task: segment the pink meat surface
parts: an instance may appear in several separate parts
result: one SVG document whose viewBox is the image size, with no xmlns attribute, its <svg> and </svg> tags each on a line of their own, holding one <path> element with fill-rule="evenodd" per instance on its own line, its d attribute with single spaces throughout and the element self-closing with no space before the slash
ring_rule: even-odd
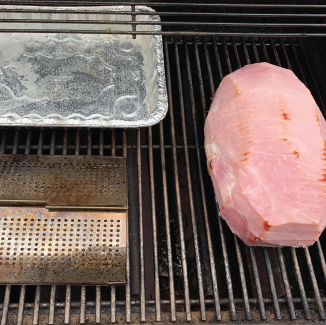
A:
<svg viewBox="0 0 326 325">
<path fill-rule="evenodd" d="M 292 71 L 266 63 L 259 63 L 246 66 L 232 73 L 224 78 L 216 92 L 205 125 L 205 147 L 208 165 L 221 215 L 225 219 L 232 231 L 242 239 L 246 244 L 256 246 L 309 246 L 317 240 L 324 229 L 326 224 L 326 123 L 310 92 Z"/>
</svg>

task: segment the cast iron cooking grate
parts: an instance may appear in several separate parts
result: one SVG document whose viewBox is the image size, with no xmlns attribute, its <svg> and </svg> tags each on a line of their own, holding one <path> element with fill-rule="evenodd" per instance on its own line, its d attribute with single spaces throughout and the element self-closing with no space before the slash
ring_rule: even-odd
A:
<svg viewBox="0 0 326 325">
<path fill-rule="evenodd" d="M 127 280 L 125 286 L 53 286 L 4 285 L 0 287 L 0 308 L 2 312 L 1 324 L 16 322 L 41 323 L 129 322 L 174 321 L 202 321 L 213 322 L 217 319 L 227 323 L 235 320 L 245 322 L 325 320 L 326 265 L 324 255 L 326 244 L 325 231 L 316 244 L 306 249 L 282 248 L 248 248 L 233 235 L 219 216 L 210 179 L 207 173 L 203 139 L 204 120 L 210 105 L 210 98 L 224 75 L 246 64 L 264 61 L 292 69 L 301 80 L 307 84 L 324 114 L 325 109 L 305 46 L 301 39 L 270 38 L 210 37 L 164 38 L 164 45 L 169 104 L 169 115 L 157 125 L 146 129 L 129 130 L 10 128 L 2 128 L 0 135 L 0 154 L 127 156 L 128 161 L 129 207 L 128 215 L 129 241 L 127 248 Z"/>
</svg>

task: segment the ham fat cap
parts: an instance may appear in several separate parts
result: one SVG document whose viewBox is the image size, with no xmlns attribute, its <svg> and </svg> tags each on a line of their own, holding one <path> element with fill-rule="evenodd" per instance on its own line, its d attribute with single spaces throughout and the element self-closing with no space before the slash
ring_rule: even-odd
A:
<svg viewBox="0 0 326 325">
<path fill-rule="evenodd" d="M 310 92 L 292 71 L 266 63 L 258 63 L 246 66 L 226 76 L 218 87 L 205 123 L 205 148 L 209 173 L 210 173 L 221 215 L 234 233 L 240 237 L 247 245 L 262 246 L 296 246 L 305 247 L 311 245 L 318 239 L 326 224 L 326 122 Z"/>
</svg>

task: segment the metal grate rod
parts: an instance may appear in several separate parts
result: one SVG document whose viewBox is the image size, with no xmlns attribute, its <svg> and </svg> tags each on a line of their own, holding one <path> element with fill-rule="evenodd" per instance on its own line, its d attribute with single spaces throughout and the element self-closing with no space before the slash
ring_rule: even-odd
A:
<svg viewBox="0 0 326 325">
<path fill-rule="evenodd" d="M 173 105 L 169 106 L 169 110 L 171 131 L 172 151 L 173 162 L 175 193 L 176 191 L 176 204 L 178 220 L 181 250 L 182 271 L 183 275 L 184 287 L 185 302 L 186 316 L 187 321 L 191 321 L 190 297 L 189 293 L 188 274 L 186 257 L 184 236 L 182 214 L 180 192 L 179 175 L 177 163 L 176 143 L 175 132 L 175 127 L 173 109 Z M 165 48 L 167 51 L 167 43 L 165 39 Z M 170 89 L 168 87 L 168 91 L 171 97 Z M 171 77 L 167 72 L 167 78 Z M 166 58 L 167 62 L 169 60 Z"/>
<path fill-rule="evenodd" d="M 252 318 L 250 306 L 249 301 L 247 288 L 245 274 L 243 263 L 243 261 L 241 253 L 240 248 L 237 237 L 234 234 L 234 240 L 236 248 L 238 264 L 239 266 L 240 277 L 243 295 L 245 309 L 246 313 L 246 317 L 248 320 L 252 320 Z"/>
<path fill-rule="evenodd" d="M 304 287 L 300 270 L 295 249 L 292 246 L 291 248 L 292 257 L 293 259 L 295 272 L 299 287 L 301 298 L 301 302 L 303 306 L 305 313 L 307 319 L 311 319 L 311 315 Z"/>
<path fill-rule="evenodd" d="M 179 96 L 181 114 L 182 124 L 182 131 L 184 143 L 184 149 L 186 165 L 188 188 L 189 197 L 190 203 L 190 209 L 192 224 L 194 240 L 194 244 L 196 259 L 196 264 L 198 280 L 199 292 L 199 296 L 202 320 L 206 320 L 206 313 L 202 274 L 202 267 L 200 257 L 199 249 L 197 228 L 195 216 L 194 198 L 193 197 L 192 183 L 190 171 L 190 167 L 188 147 L 188 143 L 186 127 L 185 114 L 184 101 L 183 96 L 181 75 L 179 53 L 177 44 L 175 40 L 174 47 L 175 49 L 177 78 L 178 82 Z M 171 122 L 172 125 L 172 119 Z M 181 205 L 181 199 L 180 202 Z"/>
<path fill-rule="evenodd" d="M 140 318 L 142 322 L 146 322 L 146 316 L 145 295 L 145 273 L 144 250 L 144 244 L 143 221 L 143 210 L 142 199 L 141 166 L 141 149 L 140 145 L 141 141 L 140 136 L 140 129 L 137 129 L 137 150 L 138 184 L 138 194 L 139 216 L 139 227 L 140 249 L 140 291 L 141 309 L 141 313 Z"/>
<path fill-rule="evenodd" d="M 220 235 L 223 255 L 226 274 L 226 280 L 228 289 L 231 318 L 232 320 L 236 320 L 237 319 L 235 306 L 234 299 L 233 289 L 229 261 L 227 250 L 224 233 L 223 227 L 220 215 L 219 215 L 218 216 L 218 220 Z M 219 209 L 218 204 L 217 207 L 217 213 L 219 214 Z"/>
<path fill-rule="evenodd" d="M 11 285 L 6 285 L 5 295 L 4 300 L 2 311 L 1 325 L 6 325 L 7 321 L 8 312 L 10 299 Z"/>
<path fill-rule="evenodd" d="M 67 128 L 65 128 L 63 138 L 62 153 L 62 155 L 67 155 L 67 148 L 68 150 L 67 146 L 68 136 Z"/>
<path fill-rule="evenodd" d="M 80 145 L 80 132 L 78 128 L 76 131 L 75 147 L 75 155 L 79 155 Z"/>
<path fill-rule="evenodd" d="M 21 287 L 20 294 L 18 310 L 17 321 L 17 325 L 22 325 L 23 323 L 24 310 L 24 306 L 26 290 L 26 285 L 22 285 Z"/>
<path fill-rule="evenodd" d="M 171 243 L 170 220 L 169 214 L 168 195 L 167 183 L 166 174 L 166 165 L 165 152 L 164 141 L 163 124 L 163 120 L 159 123 L 161 154 L 162 177 L 163 185 L 164 204 L 165 214 L 166 234 L 167 244 L 168 258 L 169 280 L 170 297 L 171 305 L 171 320 L 176 322 L 175 295 L 173 273 L 172 254 Z M 167 40 L 165 38 L 164 43 L 164 49 L 166 61 L 166 72 L 167 86 L 168 94 L 169 108 L 171 108 L 173 104 L 172 101 L 172 90 L 171 85 L 170 66 L 168 52 Z"/>
<path fill-rule="evenodd" d="M 115 323 L 116 321 L 116 288 L 113 284 L 111 287 L 111 309 L 110 307 L 111 313 L 111 323 Z"/>
<path fill-rule="evenodd" d="M 318 239 L 316 246 L 317 244 L 318 253 L 320 260 L 324 276 L 325 280 L 326 278 L 326 264 L 325 259 L 321 245 L 319 240 Z"/>
<path fill-rule="evenodd" d="M 266 247 L 263 247 L 263 250 L 265 261 L 266 266 L 271 290 L 273 302 L 277 319 L 282 319 L 281 313 L 278 300 L 276 288 L 271 264 L 268 251 Z"/>
<path fill-rule="evenodd" d="M 216 39 L 215 37 L 213 38 L 214 50 L 215 58 L 218 70 L 219 78 L 221 82 L 223 78 L 223 75 L 221 63 L 220 56 L 217 45 Z M 212 85 L 211 87 L 211 95 L 213 96 L 215 93 L 215 89 Z M 206 111 L 204 111 L 204 118 L 206 118 Z M 196 49 L 196 43 L 195 45 L 195 51 Z"/>
<path fill-rule="evenodd" d="M 126 297 L 125 304 L 126 302 L 125 315 L 125 319 L 127 323 L 131 322 L 131 301 L 130 280 L 130 247 L 129 238 L 127 239 L 126 256 Z M 127 137 L 126 130 L 123 130 L 123 156 L 127 158 Z M 129 235 L 129 222 L 127 222 L 127 232 Z M 128 213 L 127 216 L 128 218 Z"/>
<path fill-rule="evenodd" d="M 53 325 L 54 323 L 55 304 L 56 286 L 56 285 L 51 285 L 50 299 L 49 312 L 48 324 Z"/>
<path fill-rule="evenodd" d="M 101 288 L 100 286 L 96 286 L 96 293 L 95 310 L 95 321 L 97 324 L 101 322 Z"/>
<path fill-rule="evenodd" d="M 326 319 L 325 311 L 322 303 L 320 294 L 318 286 L 317 281 L 312 263 L 310 255 L 308 248 L 304 248 L 304 250 L 307 262 L 311 280 L 313 286 L 314 294 L 318 309 L 321 319 Z"/>
<path fill-rule="evenodd" d="M 36 288 L 34 304 L 33 309 L 34 307 L 33 321 L 33 325 L 37 325 L 39 321 L 39 314 L 40 304 L 41 286 L 39 285 L 37 285 Z"/>
<path fill-rule="evenodd" d="M 27 133 L 26 141 L 25 146 L 25 154 L 29 154 L 30 150 L 31 142 L 31 134 L 32 132 L 30 128 Z"/>
<path fill-rule="evenodd" d="M 215 305 L 215 309 L 217 320 L 221 320 L 221 314 L 220 301 L 219 297 L 215 263 L 213 247 L 207 209 L 206 195 L 205 190 L 203 178 L 201 161 L 199 145 L 198 135 L 198 131 L 196 119 L 196 112 L 194 102 L 194 98 L 193 85 L 190 71 L 188 71 L 188 79 L 190 87 L 190 91 L 192 107 L 192 113 L 194 130 L 196 149 L 197 157 L 197 161 L 199 172 L 200 183 L 202 198 L 206 231 L 207 235 L 208 247 L 210 259 L 211 270 L 211 274 L 213 285 L 213 292 Z M 194 43 L 195 45 L 196 65 L 200 83 L 200 90 L 201 100 L 204 116 L 204 120 L 206 113 L 206 104 L 203 85 L 202 80 L 202 74 L 200 66 L 200 61 L 198 52 L 198 48 L 196 39 Z M 189 57 L 186 45 L 186 59 L 189 64 L 190 69 L 190 62 Z"/>
<path fill-rule="evenodd" d="M 205 38 L 204 40 L 204 45 L 205 59 L 207 68 L 209 83 L 211 96 L 213 97 L 215 93 L 214 81 L 213 80 L 212 70 L 211 66 L 209 53 L 207 44 L 207 40 Z M 196 43 L 197 49 L 197 53 L 198 51 L 198 47 Z M 205 113 L 204 115 L 206 115 Z M 205 119 L 205 116 L 204 117 Z"/>
<path fill-rule="evenodd" d="M 287 299 L 291 317 L 291 319 L 295 320 L 296 318 L 292 295 L 288 278 L 285 265 L 283 253 L 281 248 L 277 248 L 277 250 L 280 266 L 282 274 L 283 281 L 286 293 Z"/>
<path fill-rule="evenodd" d="M 50 155 L 54 155 L 55 153 L 55 149 L 56 135 L 56 131 L 54 128 L 52 131 L 51 138 L 50 151 Z"/>
<path fill-rule="evenodd" d="M 148 132 L 148 143 L 149 161 L 150 183 L 151 196 L 152 218 L 153 235 L 154 255 L 154 266 L 155 288 L 155 301 L 156 319 L 157 323 L 161 321 L 161 313 L 160 290 L 159 272 L 158 259 L 158 249 L 157 234 L 156 213 L 155 192 L 154 169 L 153 146 L 153 142 L 152 127 L 149 127 Z"/>
<path fill-rule="evenodd" d="M 166 171 L 166 167 L 165 169 L 166 163 L 164 145 L 163 124 L 162 120 L 159 125 L 160 129 L 161 158 L 162 173 L 163 189 L 164 202 L 165 218 L 166 233 L 167 247 L 168 259 L 169 281 L 170 300 L 171 314 L 171 320 L 176 322 L 176 303 L 175 298 L 174 281 L 173 268 L 172 255 L 171 240 L 170 219 L 169 214 L 168 197 L 167 186 Z M 168 90 L 169 88 L 169 78 L 168 80 Z"/>
<path fill-rule="evenodd" d="M 0 154 L 4 154 L 5 150 L 6 141 L 7 135 L 7 131 L 6 129 L 3 131 L 2 138 L 0 146 Z"/>
<path fill-rule="evenodd" d="M 37 154 L 40 155 L 42 154 L 43 144 L 44 138 L 44 134 L 42 129 L 41 128 L 39 136 L 38 147 Z"/>
<path fill-rule="evenodd" d="M 81 289 L 80 307 L 80 324 L 85 324 L 86 318 L 86 286 L 82 284 Z"/>
<path fill-rule="evenodd" d="M 262 319 L 265 320 L 267 319 L 265 307 L 264 303 L 263 298 L 260 280 L 259 277 L 258 269 L 256 260 L 254 247 L 249 247 L 250 254 L 251 258 L 254 276 L 256 287 L 257 294 L 259 302 L 260 310 Z"/>
<path fill-rule="evenodd" d="M 16 154 L 18 149 L 19 135 L 19 128 L 17 128 L 15 132 L 14 141 L 12 150 L 12 154 Z"/>
<path fill-rule="evenodd" d="M 64 318 L 64 324 L 69 324 L 70 322 L 70 313 L 71 295 L 71 286 L 67 284 L 66 289 L 65 307 Z"/>
</svg>

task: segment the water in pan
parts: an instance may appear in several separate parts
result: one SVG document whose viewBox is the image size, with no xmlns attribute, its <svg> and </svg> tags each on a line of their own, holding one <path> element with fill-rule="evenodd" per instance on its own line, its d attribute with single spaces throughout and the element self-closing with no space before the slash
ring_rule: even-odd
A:
<svg viewBox="0 0 326 325">
<path fill-rule="evenodd" d="M 141 110 L 146 94 L 143 67 L 143 56 L 140 49 L 125 38 L 110 36 L 89 36 L 74 34 L 42 34 L 35 37 L 30 34 L 12 35 L 8 38 L 7 34 L 2 34 L 0 40 L 2 47 L 0 58 L 1 73 L 0 78 L 0 97 L 1 103 L 0 114 L 9 118 L 28 117 L 32 119 L 53 118 L 59 121 L 68 118 L 74 120 L 86 119 L 98 117 L 105 119 L 134 119 L 136 114 L 139 118 L 144 118 L 147 110 Z"/>
</svg>

